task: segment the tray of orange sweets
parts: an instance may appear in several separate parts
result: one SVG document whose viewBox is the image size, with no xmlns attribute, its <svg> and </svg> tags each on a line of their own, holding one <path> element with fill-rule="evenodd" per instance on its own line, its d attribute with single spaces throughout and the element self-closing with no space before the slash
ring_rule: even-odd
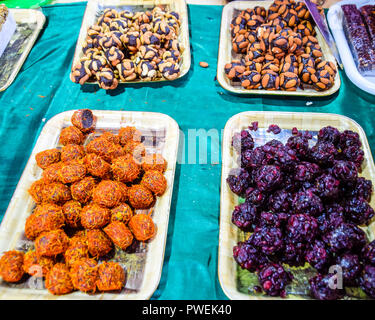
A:
<svg viewBox="0 0 375 320">
<path fill-rule="evenodd" d="M 162 270 L 179 137 L 178 124 L 168 116 L 161 113 L 113 111 L 94 111 L 82 109 L 60 113 L 48 121 L 42 131 L 15 191 L 0 227 L 0 299 L 54 299 L 58 298 L 81 299 L 148 299 L 157 288 Z"/>
</svg>

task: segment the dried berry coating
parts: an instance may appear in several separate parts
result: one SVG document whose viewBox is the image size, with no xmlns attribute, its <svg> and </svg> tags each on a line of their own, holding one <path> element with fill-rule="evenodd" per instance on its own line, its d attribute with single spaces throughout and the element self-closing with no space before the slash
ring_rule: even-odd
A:
<svg viewBox="0 0 375 320">
<path fill-rule="evenodd" d="M 272 227 L 260 227 L 255 229 L 254 233 L 249 238 L 248 242 L 258 249 L 263 253 L 267 255 L 272 255 L 282 250 L 284 245 L 282 232 L 280 228 Z"/>
<path fill-rule="evenodd" d="M 232 223 L 234 224 L 239 228 L 244 231 L 253 231 L 253 228 L 257 221 L 258 216 L 257 215 L 257 209 L 253 204 L 246 202 L 237 206 L 236 206 L 232 214 Z"/>
<path fill-rule="evenodd" d="M 74 263 L 70 270 L 70 275 L 74 288 L 79 290 L 83 292 L 96 292 L 96 284 L 98 277 L 97 262 L 93 259 L 87 258 L 83 258 L 85 259 L 81 259 Z"/>
<path fill-rule="evenodd" d="M 320 272 L 326 271 L 326 270 L 330 265 L 332 258 L 331 254 L 327 248 L 324 242 L 320 240 L 316 240 L 308 247 L 305 258 L 306 260 L 309 264 Z"/>
<path fill-rule="evenodd" d="M 281 262 L 285 263 L 291 266 L 297 266 L 295 267 L 301 266 L 305 264 L 305 260 L 306 244 L 299 242 L 292 241 L 291 239 L 286 238 L 284 242 L 284 249 L 280 252 L 279 257 Z"/>
<path fill-rule="evenodd" d="M 346 201 L 345 212 L 346 219 L 350 222 L 360 225 L 367 224 L 365 225 L 369 224 L 370 220 L 371 220 L 375 213 L 372 207 L 368 204 L 366 200 L 362 198 L 351 198 Z"/>
<path fill-rule="evenodd" d="M 286 295 L 285 290 L 286 286 L 290 283 L 293 278 L 292 273 L 285 271 L 283 267 L 279 264 L 273 263 L 274 264 L 269 264 L 262 268 L 259 273 L 258 278 L 261 286 L 267 295 L 274 296 L 278 296 L 285 297 Z"/>
<path fill-rule="evenodd" d="M 235 150 L 240 154 L 242 150 L 249 149 L 253 149 L 254 147 L 254 141 L 252 137 L 252 136 L 248 130 L 243 130 L 239 133 L 235 133 L 233 136 L 232 141 L 232 145 Z"/>
<path fill-rule="evenodd" d="M 338 289 L 334 288 L 330 288 L 334 285 L 332 285 L 333 280 L 330 279 L 334 276 L 332 274 L 324 275 L 318 274 L 318 275 L 314 277 L 309 280 L 311 293 L 312 297 L 319 300 L 336 300 L 342 298 L 343 294 L 344 294 L 343 290 Z"/>
<path fill-rule="evenodd" d="M 287 142 L 286 145 L 287 146 L 296 152 L 297 155 L 301 158 L 305 158 L 308 156 L 309 148 L 309 143 L 307 138 L 297 135 L 295 136 L 293 136 L 289 137 Z"/>
<path fill-rule="evenodd" d="M 240 196 L 244 197 L 247 189 L 248 189 L 249 185 L 250 174 L 249 173 L 246 169 L 235 169 L 231 171 L 226 180 L 231 191 L 239 196 Z"/>
<path fill-rule="evenodd" d="M 260 168 L 259 168 L 255 174 L 255 178 L 254 179 L 257 186 L 260 191 L 270 191 L 282 183 L 282 173 L 279 167 L 274 165 L 265 165 Z"/>
<path fill-rule="evenodd" d="M 323 205 L 321 200 L 316 194 L 315 195 L 311 189 L 309 189 L 305 191 L 300 191 L 295 194 L 293 200 L 292 205 L 296 213 L 305 214 L 307 214 L 313 216 L 317 216 L 321 214 L 323 210 Z"/>
<path fill-rule="evenodd" d="M 130 219 L 129 223 L 129 227 L 135 238 L 139 241 L 146 241 L 150 239 L 155 235 L 156 231 L 156 227 L 152 219 L 149 215 L 143 214 L 136 214 Z"/>
<path fill-rule="evenodd" d="M 290 217 L 288 221 L 287 228 L 287 237 L 294 242 L 305 242 L 309 243 L 314 240 L 317 234 L 318 230 L 318 224 L 315 218 L 307 214 L 295 214 Z"/>
<path fill-rule="evenodd" d="M 362 258 L 365 263 L 370 264 L 375 266 L 375 240 L 373 240 L 373 241 L 367 244 L 366 245 L 362 250 L 361 255 Z"/>
<path fill-rule="evenodd" d="M 327 166 L 331 165 L 334 161 L 338 154 L 338 152 L 336 148 L 332 143 L 328 142 L 320 142 L 311 148 L 310 155 L 311 159 L 316 163 L 322 166 Z"/>
<path fill-rule="evenodd" d="M 107 254 L 111 251 L 113 246 L 111 241 L 104 232 L 99 229 L 90 229 L 92 230 L 87 230 L 87 236 L 88 248 L 89 252 L 93 257 L 97 258 L 103 256 Z"/>
<path fill-rule="evenodd" d="M 120 290 L 124 287 L 126 278 L 124 269 L 122 268 L 120 264 L 113 262 L 104 262 L 99 265 L 98 270 L 98 277 L 96 285 L 99 291 L 111 291 Z"/>
<path fill-rule="evenodd" d="M 269 262 L 268 258 L 255 247 L 247 242 L 239 242 L 233 249 L 233 256 L 235 260 L 241 267 L 241 268 L 246 269 L 252 272 L 260 269 Z"/>
<path fill-rule="evenodd" d="M 57 263 L 51 269 L 46 276 L 45 285 L 49 292 L 55 295 L 61 295 L 69 293 L 74 290 L 73 284 L 71 280 L 69 269 L 67 266 L 61 263 Z"/>
<path fill-rule="evenodd" d="M 325 241 L 329 248 L 332 252 L 337 253 L 348 251 L 357 251 L 361 250 L 366 243 L 366 236 L 363 230 L 353 224 L 347 223 L 342 223 L 337 227 L 323 236 L 323 240 Z"/>
<path fill-rule="evenodd" d="M 367 179 L 363 177 L 358 177 L 355 182 L 353 186 L 347 190 L 348 195 L 352 197 L 357 197 L 364 198 L 368 203 L 371 199 L 372 192 L 373 188 L 372 185 L 372 181 Z"/>
<path fill-rule="evenodd" d="M 133 235 L 130 230 L 124 223 L 117 221 L 113 221 L 104 228 L 103 230 L 108 236 L 112 241 L 113 243 L 119 247 L 124 250 L 132 244 L 133 240 Z"/>
<path fill-rule="evenodd" d="M 310 181 L 315 180 L 313 179 L 317 177 L 321 170 L 317 164 L 303 161 L 304 162 L 297 163 L 294 169 L 294 179 L 301 182 Z"/>
<path fill-rule="evenodd" d="M 332 173 L 335 177 L 341 181 L 346 182 L 352 182 L 356 180 L 358 175 L 357 167 L 356 166 L 354 162 L 349 161 L 337 160 L 339 161 L 335 161 L 332 167 Z"/>
<path fill-rule="evenodd" d="M 365 293 L 371 298 L 375 298 L 375 267 L 370 265 L 364 265 L 364 270 L 359 280 L 360 286 Z"/>
<path fill-rule="evenodd" d="M 333 176 L 329 174 L 323 174 L 317 178 L 315 182 L 316 183 L 316 187 L 317 193 L 321 198 L 330 199 L 334 199 L 338 197 L 339 196 L 340 188 L 340 181 L 338 180 Z"/>
<path fill-rule="evenodd" d="M 318 141 L 321 142 L 329 142 L 335 144 L 333 145 L 337 145 L 339 143 L 340 139 L 340 133 L 338 129 L 331 126 L 326 126 L 319 130 L 318 135 Z"/>
<path fill-rule="evenodd" d="M 345 253 L 337 258 L 336 264 L 341 267 L 344 285 L 352 286 L 356 286 L 357 284 L 357 279 L 360 275 L 362 270 L 362 266 L 359 259 L 358 255 L 353 254 L 349 253 Z"/>
<path fill-rule="evenodd" d="M 12 250 L 13 251 L 8 251 L 3 254 L 0 259 L 0 275 L 4 281 L 9 282 L 17 282 L 21 280 L 24 274 L 23 265 L 24 256 L 23 252 Z"/>
</svg>

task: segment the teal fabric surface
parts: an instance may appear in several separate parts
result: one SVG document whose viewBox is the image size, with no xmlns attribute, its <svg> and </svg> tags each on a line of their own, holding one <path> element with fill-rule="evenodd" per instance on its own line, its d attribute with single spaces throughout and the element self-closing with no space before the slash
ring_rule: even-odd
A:
<svg viewBox="0 0 375 320">
<path fill-rule="evenodd" d="M 292 98 L 257 96 L 236 96 L 225 91 L 215 80 L 222 6 L 189 6 L 190 34 L 192 61 L 191 71 L 184 77 L 171 83 L 142 85 L 121 85 L 114 91 L 106 91 L 90 85 L 80 87 L 69 80 L 70 67 L 85 8 L 84 3 L 43 7 L 43 12 L 47 18 L 45 27 L 13 84 L 0 96 L 0 215 L 4 214 L 36 140 L 45 122 L 56 114 L 70 109 L 85 108 L 108 110 L 128 110 L 161 112 L 167 114 L 176 120 L 186 137 L 189 129 L 221 130 L 230 117 L 242 111 L 255 110 L 325 112 L 343 114 L 356 120 L 365 129 L 371 147 L 375 144 L 374 124 L 375 108 L 375 98 L 352 85 L 345 73 L 341 72 L 342 85 L 338 94 L 325 98 Z M 160 284 L 152 299 L 226 299 L 219 284 L 217 272 L 221 165 L 217 164 L 199 164 L 198 159 L 196 164 L 177 164 L 164 265 Z M 221 153 L 217 147 L 208 151 L 208 159 Z M 209 68 L 205 69 L 199 66 L 200 61 L 209 62 Z M 306 101 L 312 101 L 308 107 Z"/>
</svg>

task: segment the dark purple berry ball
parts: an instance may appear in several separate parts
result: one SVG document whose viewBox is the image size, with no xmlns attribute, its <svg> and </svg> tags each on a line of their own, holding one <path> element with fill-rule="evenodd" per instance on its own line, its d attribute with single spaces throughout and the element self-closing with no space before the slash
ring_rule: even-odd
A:
<svg viewBox="0 0 375 320">
<path fill-rule="evenodd" d="M 242 197 L 245 195 L 246 190 L 249 186 L 249 183 L 251 179 L 251 177 L 249 173 L 246 169 L 239 168 L 237 169 L 232 169 L 230 173 L 227 178 L 227 182 L 232 192 Z"/>
<path fill-rule="evenodd" d="M 319 130 L 318 137 L 318 141 L 321 142 L 329 142 L 335 145 L 336 145 L 339 143 L 340 139 L 340 134 L 339 130 L 331 126 L 327 126 Z"/>
<path fill-rule="evenodd" d="M 347 148 L 343 149 L 342 150 L 341 158 L 343 158 L 348 161 L 355 163 L 356 167 L 359 169 L 361 166 L 364 160 L 364 151 L 358 146 L 352 145 L 354 146 L 345 147 Z"/>
<path fill-rule="evenodd" d="M 330 264 L 332 258 L 331 255 L 324 242 L 320 240 L 314 240 L 316 241 L 311 244 L 310 244 L 307 251 L 305 256 L 306 260 L 309 264 L 320 272 L 325 271 L 327 270 Z"/>
<path fill-rule="evenodd" d="M 349 253 L 345 253 L 337 258 L 336 264 L 341 267 L 343 280 L 344 285 L 352 286 L 356 286 L 357 284 L 357 279 L 361 273 L 362 268 L 358 255 L 353 254 Z"/>
<path fill-rule="evenodd" d="M 359 252 L 363 247 L 366 243 L 366 236 L 363 230 L 353 224 L 347 223 L 343 223 L 337 227 L 323 236 L 323 239 L 333 253 L 339 253 L 347 251 Z"/>
<path fill-rule="evenodd" d="M 278 190 L 271 194 L 268 200 L 268 208 L 274 212 L 287 212 L 289 211 L 291 207 L 292 197 L 291 193 L 288 192 L 282 189 L 283 190 Z"/>
<path fill-rule="evenodd" d="M 308 139 L 299 135 L 295 135 L 297 136 L 291 136 L 287 141 L 286 145 L 290 148 L 295 151 L 295 152 L 298 156 L 299 157 L 303 159 L 308 157 L 309 151 L 309 143 Z"/>
<path fill-rule="evenodd" d="M 332 143 L 326 142 L 321 142 L 312 147 L 310 151 L 310 157 L 312 161 L 322 166 L 328 166 L 332 164 L 334 162 L 335 158 L 338 154 L 338 152 L 336 148 Z"/>
<path fill-rule="evenodd" d="M 286 171 L 289 172 L 293 171 L 295 166 L 299 161 L 295 151 L 287 146 L 282 146 L 284 147 L 278 148 L 276 149 L 274 155 L 274 160 L 276 165 L 280 166 L 281 169 Z"/>
<path fill-rule="evenodd" d="M 338 160 L 334 162 L 332 169 L 332 174 L 339 180 L 345 182 L 352 182 L 356 180 L 358 175 L 358 171 L 356 166 L 354 162 L 341 160 Z"/>
<path fill-rule="evenodd" d="M 273 124 L 271 124 L 268 128 L 267 132 L 271 132 L 275 134 L 279 134 L 281 132 L 281 128 L 277 125 Z"/>
<path fill-rule="evenodd" d="M 267 157 L 265 152 L 264 152 L 262 147 L 258 147 L 252 150 L 253 151 L 247 150 L 248 151 L 242 153 L 242 158 L 245 158 L 241 161 L 248 167 L 255 168 L 261 167 L 263 165 L 270 163 L 270 159 Z"/>
<path fill-rule="evenodd" d="M 362 177 L 358 177 L 353 186 L 348 190 L 347 191 L 348 195 L 352 196 L 353 197 L 361 197 L 365 199 L 368 203 L 371 199 L 372 191 L 372 181 L 366 179 Z"/>
<path fill-rule="evenodd" d="M 297 192 L 294 196 L 292 204 L 293 208 L 296 213 L 306 214 L 314 216 L 317 216 L 321 214 L 323 210 L 323 205 L 321 199 L 315 194 L 313 192 L 310 188 L 309 190 Z"/>
<path fill-rule="evenodd" d="M 332 280 L 333 275 L 331 274 L 323 275 L 319 274 L 309 280 L 311 293 L 312 297 L 319 300 L 336 300 L 342 298 L 344 294 L 343 290 L 335 287 L 335 282 L 336 281 Z"/>
<path fill-rule="evenodd" d="M 305 260 L 306 244 L 299 242 L 294 242 L 290 239 L 287 238 L 284 242 L 284 248 L 282 252 L 280 254 L 280 261 L 289 265 L 290 266 L 294 266 L 296 267 L 301 266 L 305 264 Z"/>
<path fill-rule="evenodd" d="M 360 286 L 365 293 L 372 298 L 375 298 L 375 267 L 371 265 L 366 265 L 362 274 L 359 281 L 360 282 Z"/>
<path fill-rule="evenodd" d="M 232 223 L 236 225 L 237 227 L 246 232 L 253 231 L 253 227 L 256 223 L 257 221 L 257 208 L 252 204 L 246 202 L 237 206 L 236 206 L 232 214 Z"/>
<path fill-rule="evenodd" d="M 359 134 L 350 130 L 346 130 L 340 134 L 339 144 L 341 149 L 344 149 L 351 146 L 361 147 L 362 145 L 361 140 L 360 142 Z"/>
<path fill-rule="evenodd" d="M 258 275 L 259 282 L 262 288 L 267 295 L 273 296 L 277 296 L 286 297 L 285 287 L 290 283 L 293 278 L 292 273 L 285 271 L 283 267 L 279 264 L 274 263 L 267 265 L 261 269 Z"/>
<path fill-rule="evenodd" d="M 254 179 L 254 181 L 260 191 L 270 191 L 279 186 L 282 182 L 282 173 L 279 167 L 274 165 L 265 165 L 261 167 L 255 172 Z"/>
<path fill-rule="evenodd" d="M 282 232 L 280 228 L 272 227 L 257 227 L 248 240 L 248 242 L 257 248 L 263 253 L 267 255 L 272 255 L 280 251 L 283 247 L 283 236 Z"/>
<path fill-rule="evenodd" d="M 234 135 L 232 139 L 232 145 L 235 150 L 239 153 L 244 150 L 247 149 L 253 150 L 254 146 L 254 141 L 249 131 L 247 130 L 243 130 L 239 133 L 234 134 Z"/>
<path fill-rule="evenodd" d="M 355 197 L 347 200 L 345 208 L 345 216 L 348 221 L 353 223 L 356 224 L 362 225 L 363 224 L 369 224 L 370 220 L 371 220 L 375 213 L 373 209 L 367 202 L 364 198 L 359 198 Z"/>
<path fill-rule="evenodd" d="M 361 256 L 364 262 L 364 263 L 374 265 L 375 267 L 375 240 L 373 240 L 373 241 L 365 245 L 363 249 L 362 248 Z"/>
<path fill-rule="evenodd" d="M 327 205 L 326 207 L 326 211 L 324 212 L 319 216 L 317 218 L 320 234 L 324 234 L 330 231 L 331 231 L 340 225 L 345 222 L 344 213 L 344 208 L 339 205 L 335 204 L 331 206 L 336 209 L 327 209 Z"/>
<path fill-rule="evenodd" d="M 310 181 L 314 179 L 320 172 L 320 169 L 318 165 L 314 163 L 306 162 L 300 162 L 295 166 L 294 177 L 295 180 L 303 182 L 306 181 Z"/>
<path fill-rule="evenodd" d="M 315 218 L 307 214 L 295 214 L 290 217 L 288 221 L 287 228 L 287 237 L 294 242 L 310 242 L 315 239 L 318 231 L 318 224 Z"/>
<path fill-rule="evenodd" d="M 279 212 L 265 211 L 260 214 L 259 221 L 259 226 L 261 227 L 265 226 L 272 227 L 281 228 L 285 225 L 289 218 L 289 214 L 288 214 L 284 212 Z"/>
<path fill-rule="evenodd" d="M 242 267 L 240 268 L 246 269 L 253 272 L 261 268 L 269 262 L 268 258 L 264 254 L 260 253 L 258 249 L 246 242 L 239 242 L 233 249 L 233 254 L 235 261 Z"/>
<path fill-rule="evenodd" d="M 246 190 L 246 202 L 251 203 L 257 206 L 262 206 L 264 202 L 265 202 L 267 198 L 266 194 L 262 192 L 258 189 L 251 187 Z"/>
<path fill-rule="evenodd" d="M 316 181 L 316 191 L 322 198 L 327 199 L 333 199 L 338 197 L 340 189 L 339 190 L 340 182 L 340 181 L 336 179 L 336 178 L 329 174 L 323 174 L 317 178 Z"/>
</svg>

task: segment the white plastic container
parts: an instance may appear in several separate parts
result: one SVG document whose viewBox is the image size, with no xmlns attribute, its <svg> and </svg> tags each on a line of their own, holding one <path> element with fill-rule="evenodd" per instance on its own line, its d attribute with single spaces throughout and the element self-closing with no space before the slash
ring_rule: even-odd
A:
<svg viewBox="0 0 375 320">
<path fill-rule="evenodd" d="M 343 26 L 343 13 L 341 7 L 342 5 L 351 4 L 355 5 L 359 8 L 365 5 L 370 4 L 375 4 L 375 0 L 345 0 L 341 1 L 330 7 L 327 16 L 328 23 L 334 37 L 346 74 L 351 81 L 358 87 L 363 90 L 371 94 L 375 95 L 375 76 L 365 76 L 361 74 L 358 70 L 344 33 Z"/>
<path fill-rule="evenodd" d="M 7 18 L 5 22 L 2 26 L 0 33 L 0 57 L 1 57 L 16 30 L 16 23 L 14 18 L 11 12 L 9 10 Z"/>
</svg>

